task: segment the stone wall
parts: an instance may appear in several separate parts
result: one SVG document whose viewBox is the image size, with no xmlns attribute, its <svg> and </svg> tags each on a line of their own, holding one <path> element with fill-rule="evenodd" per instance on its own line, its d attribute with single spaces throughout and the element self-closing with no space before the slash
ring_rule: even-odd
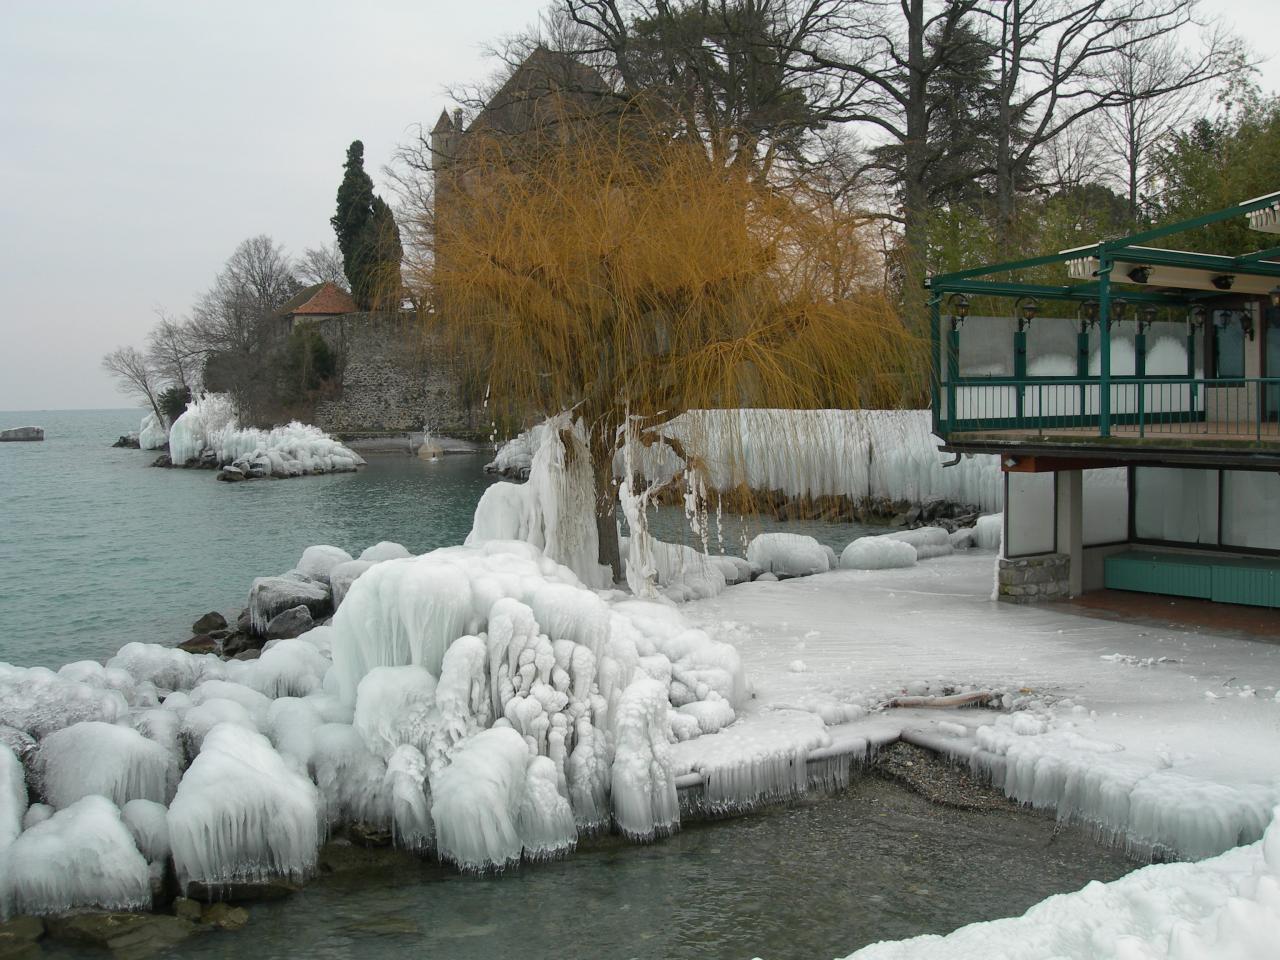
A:
<svg viewBox="0 0 1280 960">
<path fill-rule="evenodd" d="M 1005 602 L 1026 603 L 1054 599 L 1064 599 L 1070 596 L 1070 556 L 1063 554 L 1048 554 L 1015 559 L 999 558 L 998 563 L 998 599 Z"/>
<path fill-rule="evenodd" d="M 411 316 L 355 313 L 311 321 L 306 324 L 319 332 L 337 356 L 342 384 L 335 395 L 316 402 L 312 421 L 326 431 L 339 434 L 352 434 L 420 430 L 425 426 L 434 434 L 468 438 L 480 432 L 479 411 L 468 409 L 462 398 L 462 381 L 457 362 L 438 341 L 424 336 Z"/>
</svg>

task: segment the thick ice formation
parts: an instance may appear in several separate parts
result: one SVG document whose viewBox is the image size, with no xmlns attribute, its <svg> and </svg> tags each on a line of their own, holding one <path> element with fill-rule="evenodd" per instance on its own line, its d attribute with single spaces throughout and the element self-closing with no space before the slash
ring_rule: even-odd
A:
<svg viewBox="0 0 1280 960">
<path fill-rule="evenodd" d="M 621 538 L 620 551 L 624 558 L 624 570 L 630 583 L 633 565 L 638 564 L 639 580 L 650 582 L 664 595 L 677 602 L 713 597 L 722 592 L 727 584 L 744 578 L 736 558 L 709 555 L 684 545 L 665 542 L 649 536 L 642 539 L 634 536 Z M 750 579 L 749 566 L 745 579 Z"/>
<path fill-rule="evenodd" d="M 204 679 L 222 677 L 225 673 L 225 664 L 213 654 L 193 655 L 179 649 L 155 644 L 146 644 L 134 641 L 126 644 L 107 662 L 107 669 L 118 669 L 130 675 L 137 681 L 150 683 L 165 696 L 172 692 L 189 690 Z"/>
<path fill-rule="evenodd" d="M 826 549 L 812 537 L 789 533 L 764 533 L 755 537 L 747 547 L 747 560 L 764 571 L 771 572 L 780 577 L 796 577 L 828 572 L 830 564 Z"/>
<path fill-rule="evenodd" d="M 164 863 L 169 857 L 171 850 L 166 808 L 163 804 L 145 799 L 134 799 L 124 804 L 121 810 L 122 817 L 135 841 L 136 846 L 149 863 Z"/>
<path fill-rule="evenodd" d="M 84 908 L 112 911 L 130 911 L 148 908 L 152 901 L 147 862 L 136 846 L 115 805 L 102 796 L 90 795 L 29 828 L 0 852 L 0 920 L 19 914 L 41 915 L 56 914 Z"/>
<path fill-rule="evenodd" d="M 0 852 L 16 838 L 23 828 L 23 820 L 28 808 L 28 798 L 25 780 L 25 772 L 21 762 L 8 745 L 0 743 Z"/>
<path fill-rule="evenodd" d="M 724 492 L 743 484 L 755 491 L 778 491 L 789 497 L 845 496 L 857 500 L 865 497 L 922 502 L 934 496 L 991 510 L 1001 508 L 1002 490 L 998 457 L 983 455 L 963 458 L 958 464 L 944 468 L 928 410 L 794 410 L 742 409 L 687 412 L 661 428 L 662 433 L 676 438 L 708 468 L 707 486 Z M 654 444 L 639 452 L 634 468 L 651 481 L 663 482 L 685 467 L 666 445 Z"/>
<path fill-rule="evenodd" d="M 217 464 L 224 465 L 237 461 L 246 461 L 263 471 L 262 475 L 297 476 L 312 473 L 351 471 L 364 464 L 364 460 L 357 454 L 315 427 L 297 422 L 267 430 L 239 427 L 230 397 L 222 394 L 207 394 L 190 403 L 186 411 L 174 422 L 169 432 L 170 457 L 173 463 L 180 465 L 199 458 L 208 450 Z"/>
<path fill-rule="evenodd" d="M 1003 533 L 1003 514 L 998 513 L 979 517 L 975 525 L 973 535 L 973 545 L 981 549 L 1000 549 Z"/>
<path fill-rule="evenodd" d="M 860 569 L 865 570 L 909 567 L 915 565 L 917 559 L 916 548 L 907 542 L 882 536 L 869 536 L 856 539 L 845 547 L 840 557 L 839 566 L 845 569 Z"/>
<path fill-rule="evenodd" d="M 43 798 L 57 809 L 65 808 L 88 794 L 103 795 L 120 807 L 133 799 L 143 799 L 165 804 L 172 798 L 178 779 L 179 755 L 129 727 L 88 720 L 50 734 L 41 741 L 36 763 Z"/>
<path fill-rule="evenodd" d="M 488 487 L 477 505 L 473 526 L 465 544 L 476 545 L 487 541 L 520 540 L 536 546 L 548 557 L 572 570 L 583 582 L 592 587 L 611 586 L 612 573 L 597 562 L 599 542 L 594 513 L 595 493 L 590 457 L 580 425 L 572 424 L 567 413 L 546 420 L 526 484 L 499 482 Z"/>
<path fill-rule="evenodd" d="M 640 677 L 633 681 L 624 692 L 617 710 L 618 744 L 612 767 L 612 798 L 614 819 L 623 835 L 637 841 L 649 841 L 672 832 L 679 825 L 679 808 L 669 741 L 671 739 L 668 695 L 662 684 L 649 677 Z"/>
<path fill-rule="evenodd" d="M 409 745 L 425 754 L 436 722 L 436 678 L 427 668 L 409 663 L 403 666 L 381 666 L 372 669 L 360 679 L 357 687 L 353 725 L 368 749 L 386 761 L 401 745 Z"/>
<path fill-rule="evenodd" d="M 1088 957 L 1094 960 L 1240 960 L 1275 956 L 1280 937 L 1280 809 L 1276 810 L 1264 839 L 1197 863 L 1153 864 L 1109 883 L 1092 882 L 1076 892 L 1049 897 L 1019 917 L 970 924 L 945 936 L 927 935 L 901 941 L 876 943 L 853 953 L 847 960 L 996 960 L 1033 957 Z"/>
<path fill-rule="evenodd" d="M 524 846 L 518 824 L 524 799 L 526 772 L 530 759 L 524 738 L 508 727 L 495 727 L 480 733 L 465 742 L 456 752 L 451 763 L 432 780 L 433 799 L 431 813 L 437 828 L 437 845 L 440 856 L 464 869 L 480 870 L 492 867 L 502 868 L 517 863 L 523 854 Z"/>
<path fill-rule="evenodd" d="M 318 789 L 325 828 L 332 830 L 345 823 L 359 823 L 378 829 L 387 829 L 391 827 L 392 802 L 386 764 L 382 757 L 370 751 L 358 731 L 350 725 L 339 723 L 327 723 L 315 728 L 311 736 L 312 744 L 309 766 Z"/>
<path fill-rule="evenodd" d="M 427 766 L 425 757 L 415 748 L 406 743 L 396 748 L 387 762 L 385 784 L 391 798 L 393 837 L 396 845 L 415 851 L 427 851 L 435 847 L 434 826 L 430 811 L 430 798 L 427 794 Z"/>
<path fill-rule="evenodd" d="M 162 423 L 155 413 L 151 411 L 142 419 L 139 432 L 139 447 L 143 450 L 151 450 L 164 448 L 168 442 L 168 427 Z"/>
<path fill-rule="evenodd" d="M 316 787 L 307 778 L 288 766 L 264 736 L 232 725 L 219 725 L 208 733 L 198 756 L 184 775 L 168 812 L 170 840 L 179 881 L 184 887 L 193 880 L 209 884 L 262 881 L 274 877 L 304 878 L 314 869 L 319 835 Z"/>
</svg>

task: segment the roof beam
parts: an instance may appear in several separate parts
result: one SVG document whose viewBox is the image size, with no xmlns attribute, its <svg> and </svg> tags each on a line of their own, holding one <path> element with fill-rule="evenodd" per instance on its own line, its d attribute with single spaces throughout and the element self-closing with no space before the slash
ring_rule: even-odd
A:
<svg viewBox="0 0 1280 960">
<path fill-rule="evenodd" d="M 1112 260 L 1152 266 L 1164 266 L 1187 269 L 1203 270 L 1217 274 L 1241 274 L 1271 277 L 1280 277 L 1280 263 L 1251 261 L 1241 262 L 1238 258 L 1219 255 L 1166 250 L 1156 248 L 1127 246 L 1110 249 Z"/>
<path fill-rule="evenodd" d="M 940 295 L 952 293 L 964 293 L 969 295 L 1014 298 L 1027 296 L 1039 299 L 1078 302 L 1093 300 L 1098 297 L 1098 284 L 1094 282 L 1059 286 L 976 280 L 935 277 L 930 287 Z M 1128 302 L 1140 302 L 1171 306 L 1185 306 L 1203 297 L 1189 297 L 1176 293 L 1137 291 L 1130 292 L 1126 290 L 1121 298 Z"/>
</svg>

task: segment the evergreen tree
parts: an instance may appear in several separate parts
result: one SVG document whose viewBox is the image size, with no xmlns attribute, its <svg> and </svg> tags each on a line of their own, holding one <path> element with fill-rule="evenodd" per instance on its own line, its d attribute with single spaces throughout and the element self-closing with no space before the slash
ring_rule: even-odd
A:
<svg viewBox="0 0 1280 960">
<path fill-rule="evenodd" d="M 363 310 L 398 304 L 400 288 L 400 265 L 403 253 L 398 230 L 390 206 L 374 194 L 372 181 L 363 168 L 363 143 L 356 139 L 348 149 L 343 178 L 337 193 L 337 210 L 331 220 L 342 256 L 344 269 L 353 298 Z"/>
</svg>

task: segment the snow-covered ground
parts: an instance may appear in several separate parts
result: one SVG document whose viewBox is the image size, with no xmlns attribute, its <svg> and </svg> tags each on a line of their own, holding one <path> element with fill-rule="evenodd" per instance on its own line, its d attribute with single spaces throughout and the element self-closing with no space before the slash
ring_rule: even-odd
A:
<svg viewBox="0 0 1280 960">
<path fill-rule="evenodd" d="M 677 745 L 678 773 L 719 783 L 714 792 L 781 792 L 759 757 L 807 757 L 903 736 L 965 758 L 1019 799 L 1095 825 L 1107 837 L 1184 858 L 1212 857 L 1240 844 L 1251 845 L 1199 863 L 1153 866 L 1111 885 L 1093 884 L 1076 894 L 1050 899 L 1023 918 L 892 946 L 868 947 L 858 957 L 1043 957 L 1264 956 L 1280 939 L 1280 827 L 1273 827 L 1265 845 L 1257 843 L 1280 801 L 1280 644 L 1091 618 L 1042 607 L 1005 605 L 990 601 L 993 553 L 968 551 L 902 569 L 844 570 L 793 580 L 744 584 L 681 608 L 690 621 L 739 650 L 755 695 L 729 730 Z M 953 688 L 999 692 L 1013 711 L 878 708 L 893 695 L 946 693 Z"/>
</svg>

